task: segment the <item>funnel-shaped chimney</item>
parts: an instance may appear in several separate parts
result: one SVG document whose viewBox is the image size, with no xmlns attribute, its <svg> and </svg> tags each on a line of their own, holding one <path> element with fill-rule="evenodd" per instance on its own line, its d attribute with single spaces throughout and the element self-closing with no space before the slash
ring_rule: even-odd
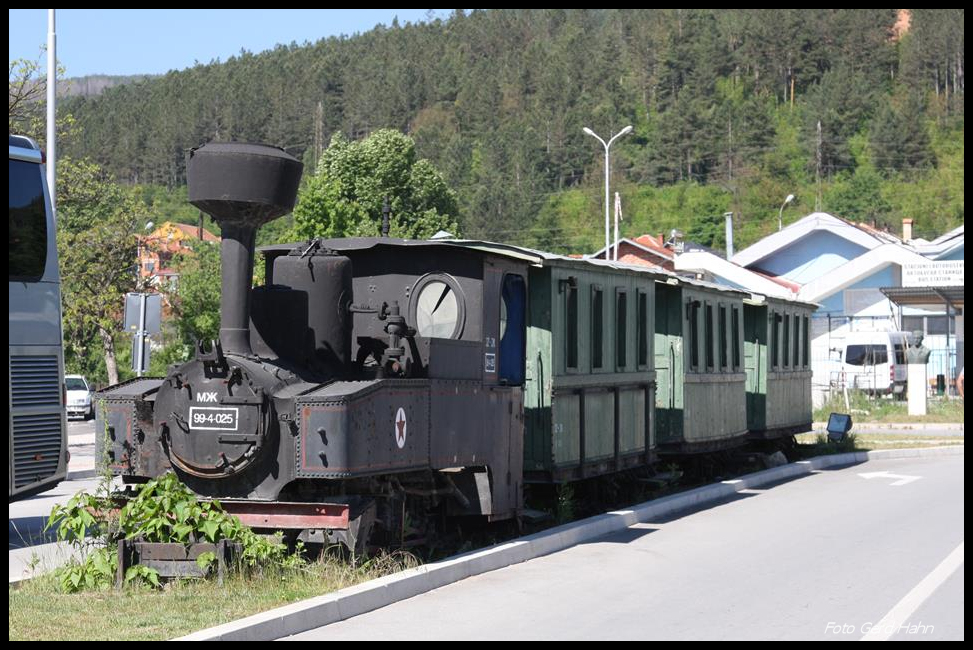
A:
<svg viewBox="0 0 973 650">
<path fill-rule="evenodd" d="M 222 228 L 221 263 L 222 267 L 221 321 L 220 338 L 224 352 L 252 355 L 249 338 L 249 305 L 256 231 L 259 226 L 292 211 L 304 165 L 281 149 L 265 145 L 242 143 L 211 143 L 191 151 L 188 163 L 188 191 L 190 203 L 213 217 Z"/>
</svg>

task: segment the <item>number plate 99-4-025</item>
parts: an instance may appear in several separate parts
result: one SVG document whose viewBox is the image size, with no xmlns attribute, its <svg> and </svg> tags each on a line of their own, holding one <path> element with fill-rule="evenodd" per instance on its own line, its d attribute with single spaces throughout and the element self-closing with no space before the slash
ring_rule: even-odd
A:
<svg viewBox="0 0 973 650">
<path fill-rule="evenodd" d="M 238 431 L 238 408 L 234 407 L 221 408 L 215 407 L 190 407 L 190 430 Z"/>
</svg>

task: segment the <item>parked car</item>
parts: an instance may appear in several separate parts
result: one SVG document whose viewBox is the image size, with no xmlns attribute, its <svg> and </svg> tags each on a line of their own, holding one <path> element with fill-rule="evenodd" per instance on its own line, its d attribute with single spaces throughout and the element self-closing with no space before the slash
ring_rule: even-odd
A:
<svg viewBox="0 0 973 650">
<path fill-rule="evenodd" d="M 85 377 L 78 375 L 68 375 L 65 377 L 66 391 L 66 409 L 68 417 L 76 416 L 80 416 L 86 420 L 94 416 L 93 404 L 94 406 L 93 392 Z"/>
<path fill-rule="evenodd" d="M 849 388 L 855 388 L 876 394 L 904 394 L 907 380 L 907 365 L 905 353 L 911 342 L 911 334 L 904 332 L 855 332 L 848 335 L 845 339 L 842 347 L 841 372 L 842 383 Z"/>
</svg>

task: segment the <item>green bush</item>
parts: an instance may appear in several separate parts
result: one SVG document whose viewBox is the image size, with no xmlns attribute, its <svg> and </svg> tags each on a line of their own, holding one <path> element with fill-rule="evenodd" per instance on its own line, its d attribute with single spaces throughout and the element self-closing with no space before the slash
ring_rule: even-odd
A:
<svg viewBox="0 0 973 650">
<path fill-rule="evenodd" d="M 224 510 L 218 501 L 200 501 L 172 472 L 143 485 L 136 496 L 122 503 L 105 488 L 103 497 L 83 492 L 76 495 L 65 505 L 56 505 L 52 510 L 45 529 L 57 528 L 57 537 L 82 551 L 83 559 L 57 570 L 61 588 L 67 592 L 106 588 L 112 584 L 117 570 L 116 546 L 118 541 L 137 539 L 152 543 L 180 543 L 187 546 L 201 542 L 215 543 L 224 540 L 240 543 L 242 550 L 239 560 L 241 570 L 251 570 L 271 566 L 294 570 L 304 565 L 300 553 L 289 554 L 286 545 L 258 535 Z M 125 583 L 144 582 L 157 587 L 160 583 L 158 573 L 144 566 L 134 566 L 126 571 Z M 215 560 L 215 554 L 206 553 L 199 560 L 200 567 L 207 569 Z"/>
</svg>

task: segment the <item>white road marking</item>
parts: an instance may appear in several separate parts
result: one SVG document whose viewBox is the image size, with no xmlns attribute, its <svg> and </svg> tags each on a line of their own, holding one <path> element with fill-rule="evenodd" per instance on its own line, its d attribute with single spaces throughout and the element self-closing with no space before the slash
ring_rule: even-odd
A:
<svg viewBox="0 0 973 650">
<path fill-rule="evenodd" d="M 878 478 L 899 479 L 889 485 L 893 486 L 901 486 L 913 482 L 922 478 L 923 477 L 917 476 L 898 475 L 887 472 L 880 472 L 860 473 L 859 476 L 866 479 Z"/>
<path fill-rule="evenodd" d="M 910 616 L 928 599 L 931 594 L 953 574 L 964 562 L 964 546 L 965 542 L 961 542 L 958 547 L 900 601 L 892 609 L 888 614 L 871 628 L 861 640 L 866 641 L 880 641 L 887 640 L 897 633 Z"/>
</svg>

